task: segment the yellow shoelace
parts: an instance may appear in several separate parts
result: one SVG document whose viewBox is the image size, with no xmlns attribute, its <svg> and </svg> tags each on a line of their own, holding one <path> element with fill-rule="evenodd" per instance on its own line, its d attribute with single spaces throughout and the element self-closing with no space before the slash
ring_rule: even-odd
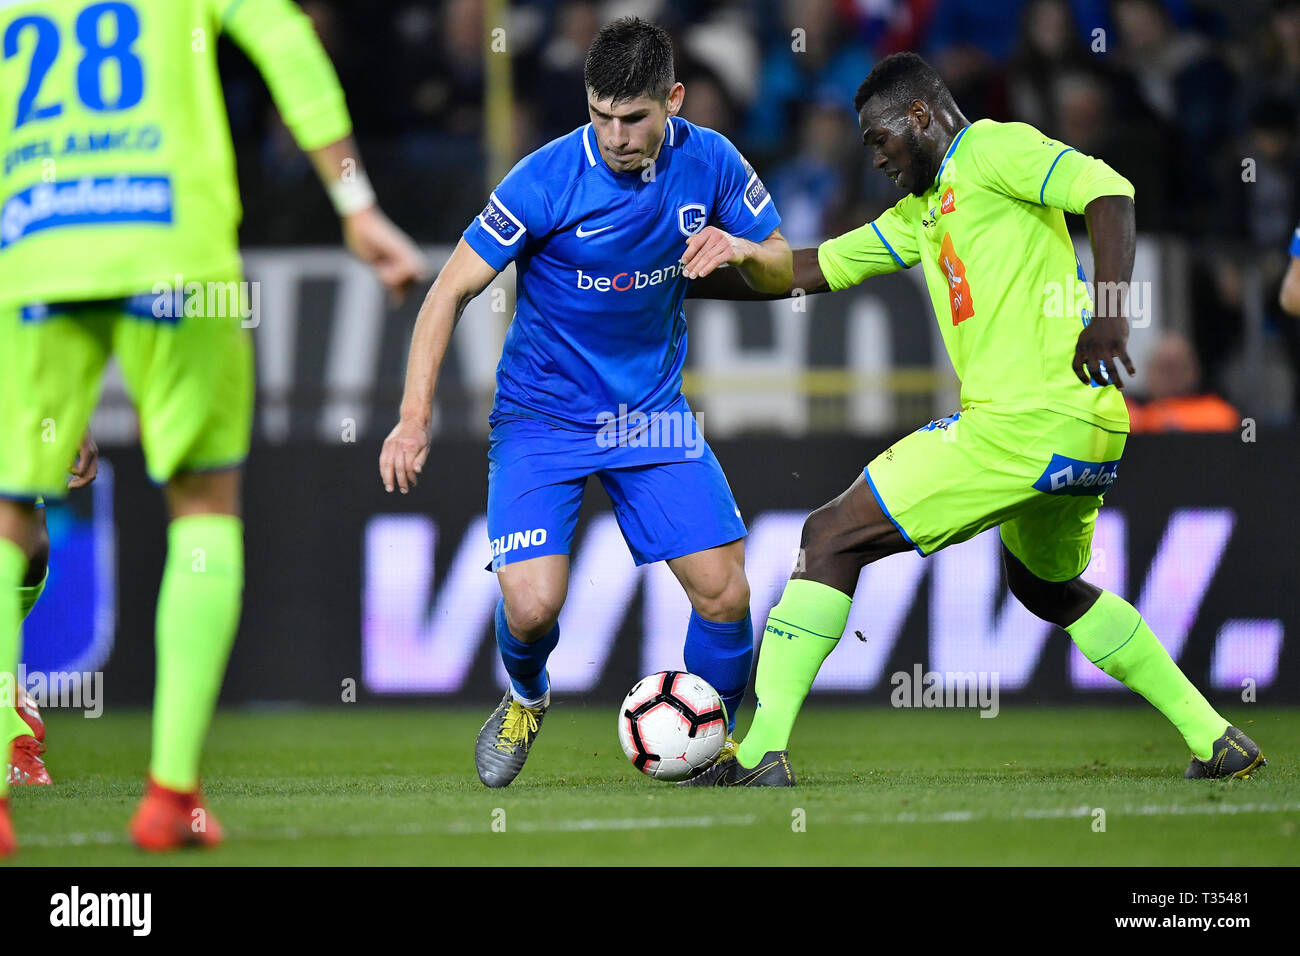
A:
<svg viewBox="0 0 1300 956">
<path fill-rule="evenodd" d="M 521 743 L 526 749 L 531 735 L 536 733 L 538 729 L 537 711 L 524 707 L 516 700 L 512 699 L 496 743 L 496 749 L 506 752 L 513 752 Z"/>
</svg>

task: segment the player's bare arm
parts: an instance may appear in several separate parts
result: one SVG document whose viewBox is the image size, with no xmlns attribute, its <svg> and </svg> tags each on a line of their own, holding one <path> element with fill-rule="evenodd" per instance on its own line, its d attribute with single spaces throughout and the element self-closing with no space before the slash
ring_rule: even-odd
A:
<svg viewBox="0 0 1300 956">
<path fill-rule="evenodd" d="M 687 298 L 745 301 L 782 299 L 797 294 L 816 294 L 830 291 L 829 283 L 823 274 L 818 259 L 816 247 L 794 250 L 792 254 L 792 277 L 788 286 L 778 291 L 770 292 L 756 290 L 746 279 L 740 269 L 728 266 L 717 268 L 707 275 L 695 279 L 688 289 Z"/>
<path fill-rule="evenodd" d="M 375 270 L 381 282 L 396 299 L 404 297 L 413 284 L 428 274 L 427 261 L 408 235 L 390 221 L 378 206 L 364 169 L 355 139 L 351 135 L 310 152 L 311 159 L 340 216 L 345 242 L 351 252 Z"/>
<path fill-rule="evenodd" d="M 690 279 L 705 277 L 724 264 L 735 267 L 747 285 L 758 292 L 774 294 L 789 291 L 792 275 L 792 258 L 788 244 L 777 229 L 759 243 L 734 236 L 714 226 L 708 226 L 688 239 L 682 258 L 684 273 Z"/>
<path fill-rule="evenodd" d="M 1112 384 L 1122 389 L 1124 385 L 1115 360 L 1120 359 L 1131 376 L 1137 372 L 1126 350 L 1128 332 L 1127 309 L 1127 291 L 1131 280 L 1135 251 L 1135 224 L 1133 200 L 1126 196 L 1101 196 L 1091 201 L 1085 209 L 1085 217 L 1093 249 L 1096 278 L 1095 315 L 1079 336 L 1073 363 L 1075 373 L 1083 383 L 1088 384 L 1090 371 L 1101 385 Z M 1115 294 L 1109 294 L 1104 290 L 1116 290 Z M 1105 372 L 1101 371 L 1101 363 L 1105 363 Z"/>
<path fill-rule="evenodd" d="M 427 294 L 418 315 L 411 342 L 399 421 L 384 442 L 379 463 L 380 472 L 386 491 L 393 492 L 395 483 L 404 495 L 414 486 L 428 453 L 432 402 L 440 369 L 454 328 L 466 306 L 499 274 L 461 239 Z"/>
<path fill-rule="evenodd" d="M 1279 304 L 1290 315 L 1300 317 L 1300 258 L 1292 257 L 1289 266 L 1282 283 L 1279 298 Z"/>
</svg>

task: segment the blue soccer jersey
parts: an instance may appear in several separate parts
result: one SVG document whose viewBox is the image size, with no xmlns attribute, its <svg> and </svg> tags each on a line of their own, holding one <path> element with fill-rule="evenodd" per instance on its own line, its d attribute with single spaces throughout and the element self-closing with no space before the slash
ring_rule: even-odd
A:
<svg viewBox="0 0 1300 956">
<path fill-rule="evenodd" d="M 596 430 L 611 417 L 668 410 L 680 399 L 687 335 L 683 305 L 688 283 L 679 264 L 688 238 L 709 224 L 754 242 L 767 238 L 781 222 L 765 186 L 734 146 L 722 135 L 673 116 L 655 164 L 644 172 L 616 173 L 602 159 L 590 124 L 555 140 L 521 160 L 494 191 L 484 211 L 464 230 L 464 239 L 488 263 L 500 271 L 514 260 L 517 271 L 517 305 L 498 368 L 492 422 L 512 417 L 539 418 L 570 429 Z"/>
</svg>

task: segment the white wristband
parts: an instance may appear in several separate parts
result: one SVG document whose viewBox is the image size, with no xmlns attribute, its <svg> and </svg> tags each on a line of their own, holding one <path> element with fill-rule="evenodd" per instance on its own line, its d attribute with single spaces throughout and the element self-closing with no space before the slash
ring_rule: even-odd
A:
<svg viewBox="0 0 1300 956">
<path fill-rule="evenodd" d="M 334 208 L 340 217 L 345 217 L 369 208 L 375 204 L 376 197 L 369 180 L 364 171 L 357 171 L 349 181 L 336 181 L 329 186 L 329 195 Z"/>
</svg>

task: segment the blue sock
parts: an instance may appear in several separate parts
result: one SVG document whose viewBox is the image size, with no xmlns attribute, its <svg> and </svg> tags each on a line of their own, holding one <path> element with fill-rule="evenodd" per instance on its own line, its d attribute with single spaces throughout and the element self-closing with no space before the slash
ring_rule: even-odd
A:
<svg viewBox="0 0 1300 956">
<path fill-rule="evenodd" d="M 506 618 L 504 598 L 496 606 L 495 621 L 496 638 L 501 657 L 516 694 L 524 700 L 536 700 L 545 696 L 549 687 L 545 669 L 547 659 L 558 643 L 559 635 L 558 623 L 542 638 L 530 644 L 519 641 L 509 631 Z"/>
<path fill-rule="evenodd" d="M 718 692 L 727 710 L 729 734 L 734 729 L 738 712 L 750 674 L 753 655 L 753 632 L 751 618 L 748 612 L 743 620 L 732 622 L 716 622 L 705 620 L 692 610 L 686 636 L 684 659 L 687 670 L 709 682 Z"/>
</svg>

